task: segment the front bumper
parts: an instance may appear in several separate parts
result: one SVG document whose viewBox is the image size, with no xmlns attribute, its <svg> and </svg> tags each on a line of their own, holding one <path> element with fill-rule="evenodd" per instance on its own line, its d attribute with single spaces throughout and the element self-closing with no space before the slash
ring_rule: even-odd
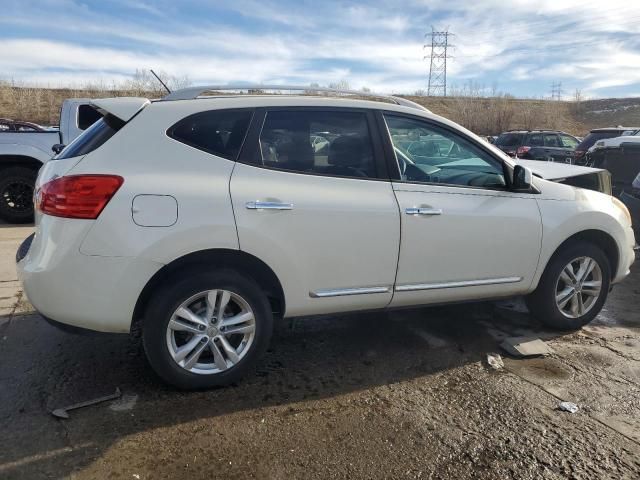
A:
<svg viewBox="0 0 640 480">
<path fill-rule="evenodd" d="M 129 332 L 136 303 L 141 292 L 148 281 L 163 265 L 156 262 L 139 258 L 90 256 L 80 253 L 79 246 L 86 232 L 82 221 L 57 219 L 45 217 L 32 238 L 24 241 L 16 255 L 18 276 L 22 283 L 25 294 L 35 309 L 44 316 L 57 322 L 79 328 L 104 332 Z"/>
</svg>

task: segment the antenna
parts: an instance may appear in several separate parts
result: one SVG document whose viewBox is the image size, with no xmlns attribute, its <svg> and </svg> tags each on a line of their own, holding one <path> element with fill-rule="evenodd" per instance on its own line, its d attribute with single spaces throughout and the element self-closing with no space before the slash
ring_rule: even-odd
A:
<svg viewBox="0 0 640 480">
<path fill-rule="evenodd" d="M 171 91 L 167 86 L 161 79 L 154 71 L 153 69 L 150 69 L 150 71 L 155 77 L 162 85 L 167 91 L 170 95 L 171 93 Z"/>
<path fill-rule="evenodd" d="M 454 34 L 448 32 L 448 28 L 444 31 L 436 31 L 432 25 L 431 40 L 431 44 L 430 63 L 428 85 L 427 96 L 446 96 L 447 92 L 447 70 L 447 58 L 452 58 L 448 53 L 448 48 L 453 48 L 453 46 L 449 45 L 448 38 Z M 429 48 L 429 44 L 425 44 L 423 48 Z"/>
</svg>

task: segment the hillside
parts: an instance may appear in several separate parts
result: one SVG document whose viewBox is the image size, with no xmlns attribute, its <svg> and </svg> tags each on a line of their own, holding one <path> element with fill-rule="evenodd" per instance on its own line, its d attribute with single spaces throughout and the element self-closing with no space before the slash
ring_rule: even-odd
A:
<svg viewBox="0 0 640 480">
<path fill-rule="evenodd" d="M 405 97 L 425 106 L 435 113 L 457 122 L 479 134 L 488 135 L 495 135 L 505 130 L 517 128 L 549 128 L 563 130 L 576 135 L 584 135 L 592 128 L 620 125 L 631 126 L 640 126 L 640 98 L 610 99 L 589 100 L 578 103 L 561 101 L 518 99 L 507 97 L 439 97 L 407 96 Z M 67 89 L 23 88 L 0 84 L 0 117 L 5 117 L 29 121 L 46 125 L 54 125 L 58 123 L 59 109 L 64 98 L 79 97 L 97 98 L 101 97 L 133 95 L 154 98 L 162 97 L 163 91 L 124 90 L 103 88 Z"/>
</svg>

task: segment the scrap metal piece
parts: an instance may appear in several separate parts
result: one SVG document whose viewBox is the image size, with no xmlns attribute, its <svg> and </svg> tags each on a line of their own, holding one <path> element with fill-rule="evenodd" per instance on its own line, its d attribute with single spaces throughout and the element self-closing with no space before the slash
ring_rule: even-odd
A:
<svg viewBox="0 0 640 480">
<path fill-rule="evenodd" d="M 505 367 L 502 358 L 499 354 L 495 353 L 489 353 L 491 354 L 487 354 L 487 362 L 490 367 L 495 370 L 499 370 Z"/>
<path fill-rule="evenodd" d="M 558 408 L 559 410 L 568 412 L 573 414 L 577 412 L 578 412 L 579 408 L 575 403 L 563 401 L 559 403 Z"/>
<path fill-rule="evenodd" d="M 58 418 L 64 419 L 68 419 L 69 417 L 68 411 L 77 409 L 120 398 L 122 392 L 117 387 L 115 393 L 101 397 L 95 399 L 89 400 L 51 411 L 52 415 Z"/>
<path fill-rule="evenodd" d="M 544 342 L 540 338 L 522 337 L 508 337 L 500 345 L 500 347 L 513 356 L 518 357 L 544 356 L 553 353 L 552 349 Z"/>
</svg>

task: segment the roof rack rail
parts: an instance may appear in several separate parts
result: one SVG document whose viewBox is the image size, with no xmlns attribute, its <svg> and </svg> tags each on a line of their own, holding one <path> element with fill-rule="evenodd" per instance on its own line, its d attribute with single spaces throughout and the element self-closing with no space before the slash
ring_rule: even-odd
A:
<svg viewBox="0 0 640 480">
<path fill-rule="evenodd" d="M 164 97 L 162 101 L 185 100 L 195 99 L 210 91 L 261 91 L 268 90 L 301 91 L 329 93 L 345 95 L 355 95 L 363 97 L 369 97 L 389 100 L 398 105 L 405 106 L 425 111 L 430 113 L 430 110 L 415 102 L 397 96 L 350 90 L 335 89 L 323 87 L 303 86 L 275 85 L 228 85 L 224 86 L 216 85 L 207 85 L 203 86 L 190 87 L 174 91 Z"/>
</svg>

